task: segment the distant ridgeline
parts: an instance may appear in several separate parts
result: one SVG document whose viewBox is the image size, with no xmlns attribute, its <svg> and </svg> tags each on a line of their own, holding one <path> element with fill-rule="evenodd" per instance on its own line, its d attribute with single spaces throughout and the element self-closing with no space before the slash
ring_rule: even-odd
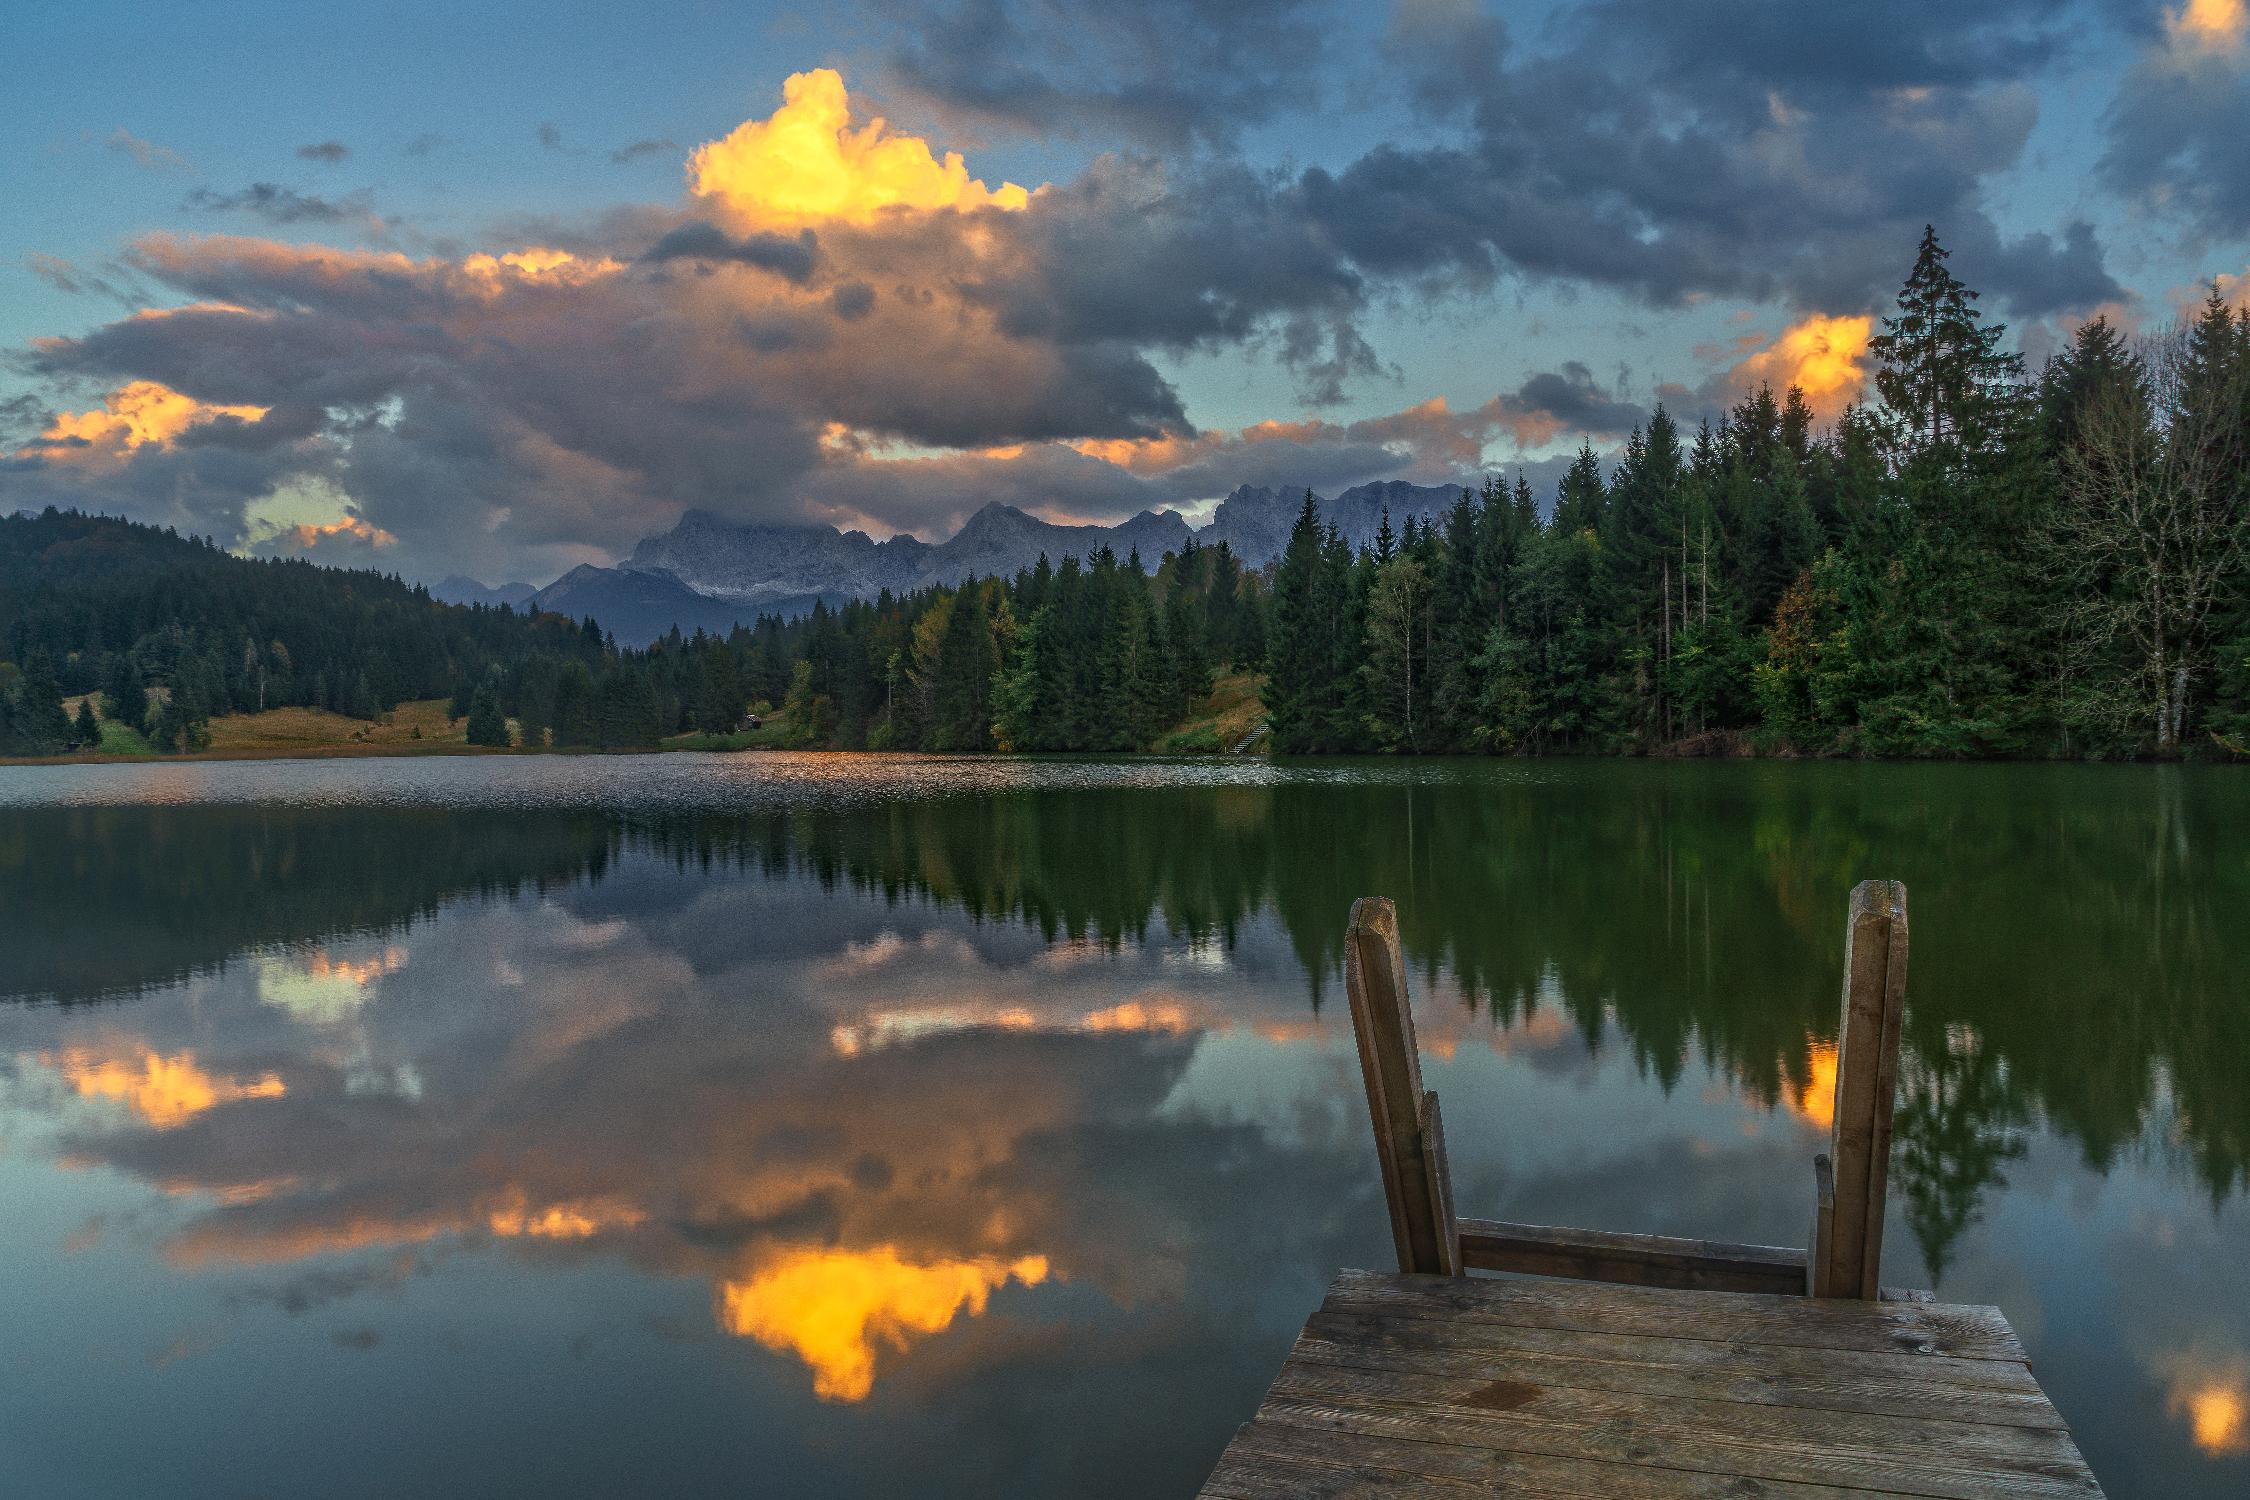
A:
<svg viewBox="0 0 2250 1500">
<path fill-rule="evenodd" d="M 1208 726 L 1166 737 L 1225 667 L 1262 673 L 1273 748 L 1286 752 L 1606 753 L 1784 751 L 1929 757 L 2250 755 L 2250 319 L 2212 295 L 2189 324 L 2132 343 L 2098 318 L 2030 379 L 1927 235 L 1894 315 L 1870 345 L 1878 403 L 1849 409 L 1823 434 L 1801 392 L 1761 390 L 1691 436 L 1660 407 L 1611 473 L 1584 447 L 1545 514 L 1521 477 L 1451 494 L 1403 484 L 1359 487 L 1325 510 L 1308 490 L 1290 528 L 1271 492 L 1238 490 L 1202 532 L 1148 513 L 1114 528 L 1062 527 L 995 505 L 942 545 L 809 528 L 740 528 L 693 515 L 615 570 L 579 569 L 514 608 L 447 605 L 393 578 L 242 558 L 147 527 L 58 513 L 0 521 L 0 754 L 58 750 L 101 733 L 90 712 L 66 720 L 61 698 L 98 690 L 106 714 L 169 748 L 194 747 L 210 714 L 307 703 L 366 718 L 405 698 L 450 697 L 472 744 L 643 747 L 688 730 L 724 734 L 778 707 L 760 742 L 800 747 L 1053 750 L 1224 749 Z"/>
</svg>

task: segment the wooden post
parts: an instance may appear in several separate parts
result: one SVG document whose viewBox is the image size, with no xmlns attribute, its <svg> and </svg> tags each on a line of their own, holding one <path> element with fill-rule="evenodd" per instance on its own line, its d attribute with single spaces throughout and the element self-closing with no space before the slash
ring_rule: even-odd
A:
<svg viewBox="0 0 2250 1500">
<path fill-rule="evenodd" d="M 1352 905 L 1345 955 L 1346 983 L 1380 1167 L 1401 1271 L 1409 1273 L 1460 1275 L 1460 1257 L 1437 1096 L 1423 1088 L 1393 903 L 1387 898 L 1365 897 Z"/>
<path fill-rule="evenodd" d="M 1879 1295 L 1881 1254 L 1908 952 L 1907 897 L 1904 885 L 1890 881 L 1865 881 L 1854 888 L 1850 901 L 1829 1172 L 1815 1212 L 1815 1239 L 1807 1262 L 1813 1296 L 1876 1299 Z"/>
</svg>

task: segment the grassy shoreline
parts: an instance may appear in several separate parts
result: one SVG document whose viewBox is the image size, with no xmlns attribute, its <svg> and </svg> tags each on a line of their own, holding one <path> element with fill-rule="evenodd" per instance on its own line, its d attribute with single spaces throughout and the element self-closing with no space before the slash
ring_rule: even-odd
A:
<svg viewBox="0 0 2250 1500">
<path fill-rule="evenodd" d="M 102 723 L 103 747 L 50 756 L 0 758 L 0 766 L 361 758 L 433 755 L 509 756 L 653 753 L 651 748 L 608 750 L 591 747 L 486 747 L 466 743 L 466 720 L 448 720 L 446 699 L 404 701 L 378 720 L 360 720 L 319 709 L 293 707 L 222 716 L 210 721 L 211 745 L 196 751 L 159 752 L 136 729 L 106 720 Z M 1149 753 L 1183 755 L 1231 753 L 1265 717 L 1257 676 L 1233 673 L 1220 679 L 1184 720 L 1147 749 Z M 653 751 L 737 752 L 790 749 L 792 734 L 786 713 L 770 714 L 759 728 L 725 735 L 695 732 L 666 737 Z M 66 711 L 75 715 L 80 699 L 66 700 Z"/>
</svg>

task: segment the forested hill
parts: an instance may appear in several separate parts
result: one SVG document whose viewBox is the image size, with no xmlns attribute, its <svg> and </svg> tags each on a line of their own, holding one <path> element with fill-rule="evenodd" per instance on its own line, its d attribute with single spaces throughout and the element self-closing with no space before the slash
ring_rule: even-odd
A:
<svg viewBox="0 0 2250 1500">
<path fill-rule="evenodd" d="M 1894 757 L 2105 757 L 2250 754 L 2250 312 L 2232 311 L 2215 289 L 2185 322 L 2134 339 L 2097 317 L 2036 373 L 2003 347 L 1930 233 L 1871 353 L 1876 402 L 1847 409 L 1826 433 L 1797 393 L 1754 392 L 1714 424 L 1683 432 L 1660 406 L 1610 473 L 1583 450 L 1547 517 L 1492 482 L 1429 529 L 1356 556 L 1308 503 L 1270 585 L 1266 697 L 1278 750 L 1604 753 L 1757 748 Z"/>
<path fill-rule="evenodd" d="M 100 691 L 113 712 L 171 748 L 193 744 L 198 724 L 214 714 L 295 705 L 323 707 L 366 719 L 406 699 L 451 696 L 487 675 L 545 655 L 600 659 L 603 641 L 576 622 L 492 608 L 447 605 L 394 577 L 288 560 L 252 560 L 230 554 L 210 542 L 123 520 L 51 510 L 0 519 L 0 753 L 40 753 L 71 742 L 57 697 Z"/>
</svg>

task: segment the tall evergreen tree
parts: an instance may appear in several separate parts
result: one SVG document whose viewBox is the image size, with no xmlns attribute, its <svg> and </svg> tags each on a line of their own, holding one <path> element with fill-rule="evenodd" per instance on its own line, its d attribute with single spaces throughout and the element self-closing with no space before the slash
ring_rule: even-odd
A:
<svg viewBox="0 0 2250 1500">
<path fill-rule="evenodd" d="M 1890 420 L 1895 455 L 1901 464 L 1928 454 L 1946 463 L 1989 452 L 2005 436 L 2001 424 L 2020 378 L 2020 359 L 1999 349 L 2003 325 L 1982 326 L 1975 294 L 1946 269 L 1947 256 L 1932 227 L 1926 228 L 1913 268 L 1898 298 L 1897 311 L 1883 320 L 1884 332 L 1869 342 L 1878 363 L 1874 382 Z"/>
</svg>

